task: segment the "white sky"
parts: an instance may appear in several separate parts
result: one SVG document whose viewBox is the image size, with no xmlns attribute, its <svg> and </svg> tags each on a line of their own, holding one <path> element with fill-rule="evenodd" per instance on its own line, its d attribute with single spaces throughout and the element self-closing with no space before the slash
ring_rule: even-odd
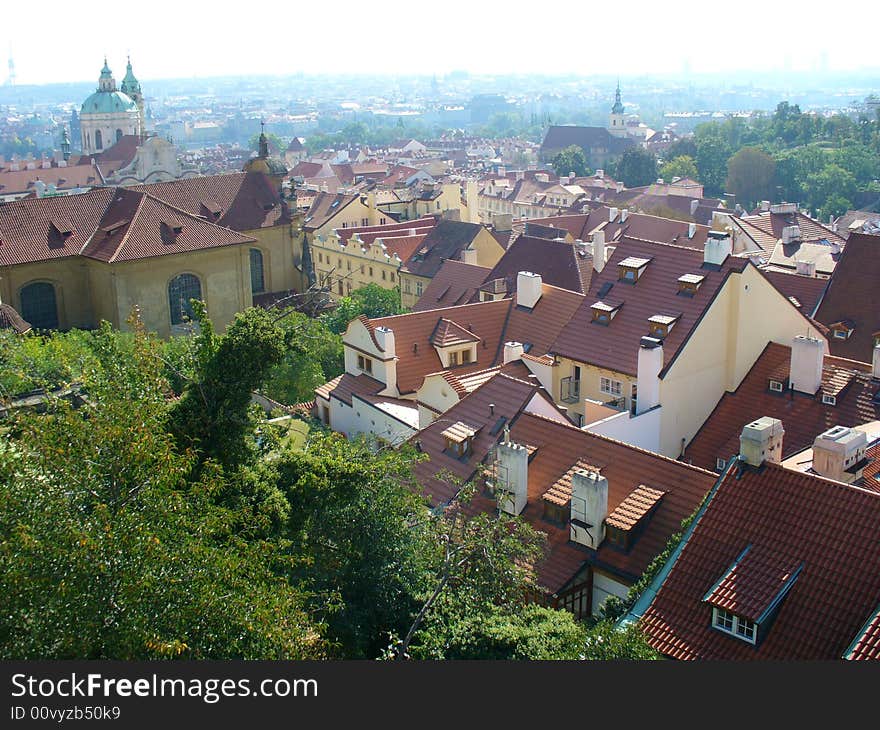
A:
<svg viewBox="0 0 880 730">
<path fill-rule="evenodd" d="M 616 2 L 507 0 L 302 0 L 246 3 L 152 0 L 108 5 L 51 0 L 38 3 L 4 0 L 0 9 L 0 60 L 12 50 L 19 84 L 97 80 L 105 52 L 118 82 L 125 73 L 125 54 L 129 51 L 139 80 L 197 76 L 308 73 L 445 73 L 459 68 L 474 73 L 518 72 L 603 74 L 680 73 L 687 62 L 692 73 L 744 70 L 814 70 L 824 64 L 830 71 L 880 67 L 875 48 L 880 6 L 875 0 L 800 1 L 780 0 L 633 0 Z M 120 8 L 114 20 L 97 19 L 104 8 Z M 6 79 L 5 62 L 0 67 L 0 83 Z"/>
</svg>

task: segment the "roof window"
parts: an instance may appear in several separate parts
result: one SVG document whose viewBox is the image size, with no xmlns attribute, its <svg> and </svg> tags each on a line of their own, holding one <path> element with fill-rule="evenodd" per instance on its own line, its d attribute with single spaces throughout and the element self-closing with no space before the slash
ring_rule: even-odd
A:
<svg viewBox="0 0 880 730">
<path fill-rule="evenodd" d="M 618 280 L 630 283 L 636 283 L 652 259 L 649 258 L 640 258 L 631 256 L 624 259 L 618 263 Z"/>
<path fill-rule="evenodd" d="M 657 314 L 652 316 L 648 319 L 650 332 L 652 336 L 660 338 L 665 338 L 682 315 L 678 314 L 670 315 L 661 314 Z"/>
<path fill-rule="evenodd" d="M 622 305 L 618 304 L 614 305 L 599 301 L 591 305 L 592 317 L 592 321 L 599 324 L 608 325 L 620 309 Z"/>
<path fill-rule="evenodd" d="M 678 294 L 688 296 L 692 296 L 696 294 L 705 279 L 705 276 L 698 274 L 686 274 L 678 278 Z"/>
</svg>

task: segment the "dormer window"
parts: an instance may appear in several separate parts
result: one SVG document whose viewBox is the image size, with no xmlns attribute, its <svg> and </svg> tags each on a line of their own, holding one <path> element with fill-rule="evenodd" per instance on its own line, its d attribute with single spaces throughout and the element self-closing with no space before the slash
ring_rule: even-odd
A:
<svg viewBox="0 0 880 730">
<path fill-rule="evenodd" d="M 686 274 L 678 278 L 678 294 L 686 296 L 694 296 L 697 292 L 706 277 L 698 274 Z"/>
<path fill-rule="evenodd" d="M 832 406 L 836 405 L 836 397 L 832 395 L 828 395 L 822 394 L 822 403 L 826 405 L 830 405 Z"/>
<path fill-rule="evenodd" d="M 679 319 L 681 315 L 671 315 L 657 314 L 649 318 L 649 327 L 651 335 L 658 338 L 665 338 Z"/>
<path fill-rule="evenodd" d="M 715 607 L 713 607 L 713 618 L 712 623 L 713 627 L 755 645 L 757 636 L 757 624 L 750 620 L 732 613 L 726 610 Z"/>
<path fill-rule="evenodd" d="M 462 422 L 457 422 L 440 433 L 445 442 L 445 451 L 456 458 L 461 458 L 469 456 L 472 452 L 473 440 L 478 430 Z"/>
<path fill-rule="evenodd" d="M 843 320 L 832 324 L 828 327 L 832 331 L 832 336 L 836 339 L 848 339 L 854 330 L 854 323 L 848 320 Z"/>
<path fill-rule="evenodd" d="M 595 303 L 591 306 L 592 316 L 592 321 L 599 324 L 608 325 L 620 309 L 621 305 L 613 305 L 600 301 Z"/>
<path fill-rule="evenodd" d="M 629 283 L 635 283 L 641 276 L 651 260 L 650 258 L 628 257 L 618 263 L 618 280 Z"/>
</svg>

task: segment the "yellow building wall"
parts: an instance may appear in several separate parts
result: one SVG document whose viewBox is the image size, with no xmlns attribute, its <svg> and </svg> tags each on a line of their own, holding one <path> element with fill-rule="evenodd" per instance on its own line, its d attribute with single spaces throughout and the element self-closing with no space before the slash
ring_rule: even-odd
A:
<svg viewBox="0 0 880 730">
<path fill-rule="evenodd" d="M 430 278 L 426 277 L 416 276 L 408 272 L 400 271 L 401 293 L 401 303 L 404 308 L 411 309 L 419 299 L 430 282 Z"/>
<path fill-rule="evenodd" d="M 354 290 L 372 283 L 387 289 L 394 289 L 400 285 L 399 273 L 400 259 L 393 255 L 389 256 L 378 242 L 379 238 L 364 250 L 361 242 L 354 236 L 346 243 L 334 233 L 326 237 L 317 237 L 312 244 L 312 256 L 317 281 L 328 286 L 333 300 L 348 295 Z"/>
<path fill-rule="evenodd" d="M 770 340 L 788 346 L 796 335 L 810 331 L 812 335 L 824 340 L 811 323 L 752 266 L 748 266 L 740 275 L 732 275 L 662 381 L 659 389 L 662 406 L 660 447 L 663 454 L 676 458 L 682 451 L 682 438 L 687 445 L 712 411 L 724 392 L 735 390 Z M 754 418 L 762 417 L 764 413 L 754 413 Z"/>
<path fill-rule="evenodd" d="M 69 258 L 4 267 L 0 271 L 0 296 L 3 302 L 11 303 L 18 312 L 22 310 L 20 292 L 23 287 L 33 282 L 46 282 L 54 285 L 58 312 L 58 321 L 60 329 L 83 328 L 93 328 L 97 323 L 95 317 L 87 272 L 87 261 L 78 257 Z"/>
<path fill-rule="evenodd" d="M 274 226 L 247 231 L 242 231 L 243 235 L 254 237 L 258 241 L 251 247 L 259 249 L 263 254 L 265 292 L 278 292 L 292 289 L 301 292 L 308 287 L 306 278 L 298 267 L 302 260 L 302 232 L 298 223 Z"/>
<path fill-rule="evenodd" d="M 631 403 L 632 385 L 636 383 L 636 378 L 630 375 L 580 362 L 564 357 L 559 357 L 559 365 L 553 369 L 553 398 L 556 403 L 567 407 L 570 415 L 585 416 L 585 398 L 604 403 L 615 400 L 619 397 L 600 390 L 602 376 L 621 382 L 621 396 L 625 398 L 625 407 L 630 409 Z M 574 366 L 580 367 L 580 391 L 577 401 L 562 401 L 562 379 L 574 376 Z"/>
</svg>

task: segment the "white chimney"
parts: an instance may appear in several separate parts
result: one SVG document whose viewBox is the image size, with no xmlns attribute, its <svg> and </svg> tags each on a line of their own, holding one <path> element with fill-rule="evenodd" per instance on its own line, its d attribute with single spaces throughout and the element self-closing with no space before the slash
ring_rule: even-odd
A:
<svg viewBox="0 0 880 730">
<path fill-rule="evenodd" d="M 688 226 L 688 239 L 692 239 L 694 237 L 696 230 L 696 223 L 689 223 Z"/>
<path fill-rule="evenodd" d="M 534 307 L 542 296 L 542 279 L 541 275 L 530 272 L 520 271 L 517 276 L 517 290 L 516 295 L 517 305 L 526 307 L 530 309 Z"/>
<path fill-rule="evenodd" d="M 397 385 L 396 368 L 397 364 L 395 338 L 393 330 L 387 327 L 378 327 L 373 330 L 377 342 L 380 348 L 385 354 L 386 358 L 383 363 L 384 368 L 384 380 L 386 387 L 385 394 L 397 395 Z M 374 369 L 372 376 L 381 380 L 381 372 L 378 372 Z"/>
<path fill-rule="evenodd" d="M 867 445 L 867 435 L 862 431 L 842 426 L 835 426 L 816 437 L 813 447 L 813 471 L 827 478 L 850 484 L 861 478 L 864 466 L 863 462 Z"/>
<path fill-rule="evenodd" d="M 509 341 L 510 342 L 505 342 L 503 356 L 503 365 L 520 359 L 524 352 L 524 348 L 523 344 L 519 342 Z"/>
<path fill-rule="evenodd" d="M 812 261 L 796 261 L 796 273 L 808 277 L 815 278 L 816 274 L 816 263 Z"/>
<path fill-rule="evenodd" d="M 519 515 L 526 506 L 528 489 L 528 449 L 524 446 L 507 440 L 498 444 L 497 449 L 497 471 L 496 480 L 498 505 L 501 510 L 510 514 Z"/>
<path fill-rule="evenodd" d="M 783 227 L 782 232 L 782 244 L 785 245 L 801 241 L 801 232 L 798 224 Z"/>
<path fill-rule="evenodd" d="M 502 177 L 506 177 L 506 167 L 502 166 L 498 166 L 498 176 L 504 178 Z"/>
<path fill-rule="evenodd" d="M 763 200 L 760 204 L 760 210 L 763 212 L 769 212 L 770 210 L 770 201 L 768 200 Z"/>
<path fill-rule="evenodd" d="M 593 252 L 593 270 L 600 273 L 604 267 L 606 259 L 605 242 L 605 234 L 604 230 L 598 230 L 593 232 L 592 236 Z"/>
<path fill-rule="evenodd" d="M 780 464 L 782 456 L 782 444 L 784 433 L 782 422 L 778 419 L 765 416 L 745 426 L 742 431 L 740 439 L 740 460 L 752 466 L 761 466 L 765 460 L 771 463 Z"/>
<path fill-rule="evenodd" d="M 470 247 L 462 250 L 460 260 L 465 263 L 477 265 L 477 257 L 478 253 L 476 249 Z"/>
<path fill-rule="evenodd" d="M 521 170 L 516 172 L 515 178 L 518 182 L 525 179 L 525 175 L 524 171 Z"/>
<path fill-rule="evenodd" d="M 690 201 L 690 215 L 693 216 L 695 215 L 696 211 L 699 206 L 699 201 L 698 199 L 694 199 Z"/>
<path fill-rule="evenodd" d="M 876 344 L 873 349 L 872 368 L 872 377 L 875 379 L 880 379 L 880 344 Z"/>
<path fill-rule="evenodd" d="M 545 173 L 538 173 L 534 176 L 536 181 L 542 183 L 549 183 L 549 175 Z"/>
<path fill-rule="evenodd" d="M 638 354 L 637 369 L 637 416 L 659 405 L 660 401 L 660 381 L 659 374 L 663 367 L 664 355 L 662 341 L 656 338 L 645 336 L 641 338 Z"/>
<path fill-rule="evenodd" d="M 595 172 L 595 177 L 599 179 L 603 179 L 604 177 L 604 169 L 598 168 Z"/>
<path fill-rule="evenodd" d="M 597 550 L 605 535 L 605 521 L 608 511 L 608 480 L 597 472 L 576 469 L 572 475 L 570 540 Z"/>
<path fill-rule="evenodd" d="M 722 265 L 732 252 L 732 241 L 730 233 L 726 231 L 716 231 L 710 230 L 704 247 L 704 264 Z"/>
<path fill-rule="evenodd" d="M 824 357 L 824 343 L 819 339 L 807 336 L 799 335 L 793 339 L 791 350 L 790 373 L 791 389 L 813 396 L 819 390 L 822 380 L 822 369 Z"/>
<path fill-rule="evenodd" d="M 627 208 L 623 208 L 620 212 L 620 222 L 623 223 L 627 220 L 628 215 L 628 211 L 629 212 Z"/>
<path fill-rule="evenodd" d="M 620 210 L 616 207 L 613 207 L 609 208 L 609 222 L 614 222 L 618 215 L 619 211 Z"/>
</svg>

